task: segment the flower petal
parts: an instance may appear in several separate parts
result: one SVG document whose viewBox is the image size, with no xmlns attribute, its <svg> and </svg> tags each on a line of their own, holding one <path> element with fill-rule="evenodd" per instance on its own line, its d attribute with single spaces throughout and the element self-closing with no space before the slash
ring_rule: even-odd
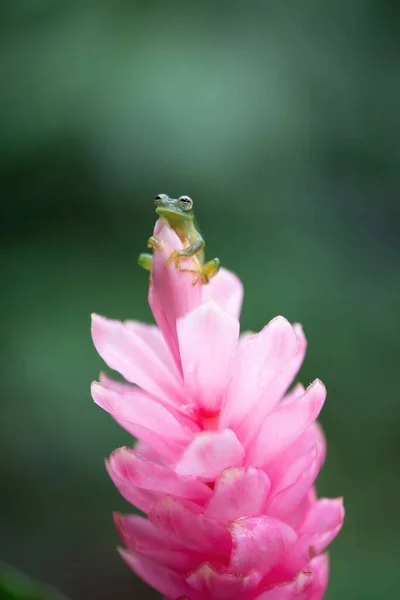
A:
<svg viewBox="0 0 400 600">
<path fill-rule="evenodd" d="M 256 600 L 322 600 L 325 593 L 328 581 L 329 563 L 327 553 L 316 557 L 309 562 L 306 569 L 299 572 L 295 578 L 282 584 L 274 586 L 269 590 L 256 597 Z"/>
<path fill-rule="evenodd" d="M 243 297 L 243 285 L 237 276 L 233 273 L 223 268 L 221 268 L 217 275 L 213 278 L 210 281 L 207 285 L 203 286 L 203 303 L 212 300 L 217 303 L 219 307 L 234 317 L 239 319 Z"/>
<path fill-rule="evenodd" d="M 156 528 L 148 519 L 135 515 L 122 515 L 118 513 L 114 513 L 114 521 L 119 534 L 125 545 L 130 549 L 170 568 L 181 570 L 192 570 L 198 563 L 198 557 L 182 546 L 172 543 L 170 539 L 160 532 Z"/>
<path fill-rule="evenodd" d="M 238 434 L 239 439 L 243 440 L 249 437 L 252 432 L 247 429 L 245 417 L 252 412 L 262 396 L 270 389 L 273 382 L 282 372 L 290 360 L 295 356 L 298 345 L 298 339 L 294 330 L 290 323 L 282 317 L 277 317 L 270 322 L 260 333 L 248 336 L 243 340 L 238 349 L 234 370 L 234 374 L 229 387 L 225 404 L 222 410 L 220 423 L 222 427 L 232 427 Z M 267 414 L 281 398 L 270 395 L 263 399 L 263 411 Z"/>
<path fill-rule="evenodd" d="M 246 595 L 259 584 L 260 577 L 259 573 L 251 573 L 247 575 L 242 574 L 238 575 L 219 571 L 208 564 L 203 564 L 200 568 L 188 577 L 187 581 L 191 588 L 199 593 L 202 600 L 230 600 L 240 598 L 246 594 L 245 598 L 250 596 Z M 189 595 L 190 600 L 195 597 Z"/>
<path fill-rule="evenodd" d="M 106 468 L 109 475 L 114 484 L 124 498 L 130 503 L 142 511 L 146 513 L 150 512 L 153 507 L 161 498 L 161 494 L 146 490 L 141 489 L 134 485 L 125 477 L 124 473 L 119 470 L 118 465 L 110 461 L 106 461 Z"/>
<path fill-rule="evenodd" d="M 326 441 L 321 427 L 319 423 L 315 421 L 306 429 L 302 435 L 281 454 L 269 464 L 266 470 L 271 481 L 273 493 L 278 489 L 282 489 L 293 483 L 293 476 L 292 471 L 298 472 L 297 462 L 303 457 L 307 457 L 317 444 L 320 449 L 321 466 L 325 458 L 326 452 Z"/>
<path fill-rule="evenodd" d="M 288 403 L 291 402 L 304 394 L 305 390 L 303 384 L 299 383 L 294 386 L 292 390 L 285 395 L 282 399 L 280 404 L 284 403 Z"/>
<path fill-rule="evenodd" d="M 337 499 L 322 499 L 317 501 L 312 504 L 305 519 L 298 532 L 299 536 L 298 541 L 290 551 L 286 559 L 287 564 L 292 566 L 293 573 L 303 567 L 304 563 L 317 554 L 321 553 L 337 535 L 342 527 L 344 518 L 344 513 L 343 500 L 339 498 Z"/>
<path fill-rule="evenodd" d="M 290 477 L 291 481 L 289 482 L 287 477 L 285 477 L 285 487 L 279 489 L 272 493 L 267 501 L 265 512 L 270 515 L 280 519 L 286 519 L 302 501 L 303 498 L 307 493 L 313 484 L 318 474 L 321 465 L 322 451 L 321 446 L 317 443 L 307 456 L 301 456 L 291 468 Z"/>
<path fill-rule="evenodd" d="M 194 478 L 180 477 L 173 471 L 159 464 L 154 463 L 142 457 L 134 450 L 125 447 L 114 451 L 109 460 L 109 464 L 112 463 L 112 470 L 119 472 L 121 478 L 125 479 L 127 485 L 130 484 L 138 487 L 142 489 L 165 494 L 169 494 L 184 498 L 197 502 L 203 502 L 212 495 L 211 489 L 204 483 Z"/>
<path fill-rule="evenodd" d="M 143 427 L 164 438 L 170 439 L 177 442 L 186 443 L 192 439 L 194 433 L 189 429 L 190 421 L 182 419 L 182 422 L 178 421 L 165 407 L 155 401 L 147 394 L 138 388 L 132 388 L 124 393 L 120 393 L 114 389 L 108 388 L 94 381 L 91 387 L 92 396 L 94 401 L 105 410 L 111 414 L 119 423 L 124 423 L 124 427 L 129 431 L 129 425 Z M 135 435 L 135 430 L 133 429 L 131 434 Z"/>
<path fill-rule="evenodd" d="M 294 580 L 275 586 L 258 596 L 255 600 L 311 600 L 311 595 L 313 592 L 313 574 L 309 571 L 300 571 Z"/>
<path fill-rule="evenodd" d="M 165 220 L 160 219 L 155 223 L 154 235 L 160 243 L 160 248 L 154 250 L 153 255 L 149 293 L 149 303 L 157 323 L 172 354 L 179 369 L 181 365 L 176 328 L 177 319 L 187 314 L 201 304 L 202 294 L 202 284 L 200 280 L 193 286 L 194 277 L 193 273 L 182 272 L 177 269 L 174 263 L 166 264 L 173 250 L 180 250 L 184 247 L 178 236 L 168 225 Z M 197 259 L 180 259 L 181 268 L 189 269 L 194 267 Z"/>
<path fill-rule="evenodd" d="M 204 513 L 208 517 L 217 519 L 220 522 L 225 524 L 241 517 L 247 517 L 256 515 L 260 513 L 266 501 L 270 485 L 267 475 L 261 470 L 250 467 L 248 468 L 229 468 L 222 472 L 215 484 L 213 495 L 209 501 Z"/>
<path fill-rule="evenodd" d="M 119 549 L 120 554 L 129 567 L 141 578 L 147 583 L 168 598 L 176 598 L 180 596 L 184 596 L 190 594 L 190 589 L 185 581 L 183 576 L 169 568 L 151 560 L 138 553 L 127 550 Z"/>
<path fill-rule="evenodd" d="M 159 357 L 156 349 L 163 344 L 159 341 L 158 346 L 150 337 L 148 327 L 139 325 L 125 324 L 119 321 L 104 318 L 97 315 L 92 315 L 92 338 L 97 351 L 110 368 L 116 370 L 128 381 L 136 384 L 148 392 L 153 394 L 161 400 L 170 405 L 176 405 L 180 397 L 181 382 L 177 367 L 171 368 L 171 362 L 164 362 L 165 347 Z"/>
<path fill-rule="evenodd" d="M 180 475 L 187 475 L 200 477 L 208 481 L 213 481 L 219 474 L 223 470 L 229 467 L 236 466 L 241 466 L 244 458 L 244 449 L 235 435 L 229 428 L 222 431 L 215 431 L 203 432 L 196 434 L 193 440 L 186 449 L 176 466 L 176 472 Z"/>
<path fill-rule="evenodd" d="M 288 549 L 292 545 L 296 542 L 297 536 L 293 529 L 281 521 L 262 515 L 257 517 L 252 517 L 239 519 L 230 525 L 233 542 L 233 550 L 231 558 L 230 569 L 234 574 L 246 573 L 254 570 L 260 572 L 264 577 Z"/>
<path fill-rule="evenodd" d="M 225 391 L 230 379 L 233 360 L 239 334 L 239 322 L 221 309 L 213 302 L 209 302 L 200 306 L 178 322 L 178 335 L 185 387 L 185 398 L 192 398 L 207 414 L 213 414 L 218 411 Z"/>
<path fill-rule="evenodd" d="M 246 463 L 255 466 L 267 465 L 278 456 L 296 440 L 317 418 L 325 400 L 326 392 L 324 385 L 317 379 L 313 384 L 310 385 L 302 396 L 290 402 L 280 404 L 275 411 L 270 414 L 263 423 L 259 434 L 247 450 Z"/>
<path fill-rule="evenodd" d="M 329 560 L 327 554 L 323 554 L 314 558 L 310 563 L 310 567 L 313 575 L 313 590 L 311 596 L 306 600 L 322 600 L 325 594 L 328 582 L 329 572 Z"/>
<path fill-rule="evenodd" d="M 161 361 L 168 371 L 173 373 L 174 377 L 178 382 L 178 386 L 180 382 L 180 373 L 172 356 L 159 327 L 155 325 L 151 325 L 132 320 L 128 320 L 123 323 L 127 328 L 135 334 L 140 336 L 143 341 L 149 346 Z"/>
<path fill-rule="evenodd" d="M 191 551 L 202 553 L 207 561 L 218 557 L 220 562 L 228 562 L 232 546 L 231 537 L 225 527 L 214 520 L 206 518 L 200 511 L 198 506 L 177 500 L 170 496 L 166 496 L 153 507 L 149 514 L 150 521 L 165 535 L 175 542 L 182 545 Z"/>
<path fill-rule="evenodd" d="M 324 534 L 328 531 L 331 531 L 342 525 L 344 518 L 343 498 L 330 499 L 324 498 L 318 500 L 313 504 L 300 527 L 299 528 L 299 533 L 320 533 Z M 317 552 L 321 552 L 324 548 L 320 548 Z"/>
<path fill-rule="evenodd" d="M 293 380 L 299 369 L 304 358 L 306 346 L 306 341 L 301 325 L 297 324 L 292 328 L 297 338 L 297 346 L 295 352 L 290 356 L 280 372 L 277 372 L 267 388 L 265 390 L 252 411 L 248 413 L 241 426 L 241 430 L 246 432 L 243 438 L 239 436 L 245 447 L 256 437 L 265 418 L 271 411 L 282 397 Z"/>
</svg>

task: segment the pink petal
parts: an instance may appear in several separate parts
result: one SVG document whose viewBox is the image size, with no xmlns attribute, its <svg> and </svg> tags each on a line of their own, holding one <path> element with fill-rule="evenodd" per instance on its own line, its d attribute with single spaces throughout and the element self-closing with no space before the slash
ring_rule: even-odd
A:
<svg viewBox="0 0 400 600">
<path fill-rule="evenodd" d="M 246 573 L 253 570 L 260 572 L 264 575 L 277 563 L 280 558 L 288 549 L 292 545 L 296 542 L 297 536 L 293 529 L 284 523 L 275 519 L 263 515 L 256 517 L 252 517 L 239 519 L 230 525 L 233 542 L 233 550 L 231 558 L 230 570 L 236 573 Z"/>
<path fill-rule="evenodd" d="M 311 596 L 306 600 L 322 600 L 325 594 L 328 582 L 329 572 L 329 560 L 327 554 L 323 554 L 314 558 L 310 563 L 310 567 L 312 571 L 313 575 L 313 590 Z"/>
<path fill-rule="evenodd" d="M 121 373 L 126 380 L 139 386 L 148 392 L 153 394 L 166 403 L 174 405 L 179 401 L 182 383 L 176 367 L 171 367 L 171 361 L 165 362 L 165 347 L 159 356 L 157 352 L 162 343 L 159 339 L 157 345 L 150 337 L 148 326 L 124 324 L 119 321 L 104 318 L 97 315 L 92 315 L 92 335 L 94 344 L 98 352 L 109 367 Z"/>
<path fill-rule="evenodd" d="M 248 468 L 231 468 L 224 470 L 216 481 L 213 494 L 205 510 L 205 516 L 216 519 L 222 523 L 226 524 L 230 521 L 243 517 L 256 515 L 260 513 L 265 503 L 270 486 L 269 480 L 266 474 L 261 470 L 250 467 Z"/>
<path fill-rule="evenodd" d="M 199 507 L 173 498 L 167 495 L 155 505 L 149 514 L 150 521 L 165 535 L 175 542 L 187 548 L 188 550 L 203 553 L 207 560 L 218 557 L 220 562 L 228 562 L 231 550 L 231 538 L 227 529 L 213 519 L 209 519 L 199 512 Z"/>
<path fill-rule="evenodd" d="M 178 271 L 173 263 L 166 264 L 173 250 L 179 250 L 183 248 L 182 243 L 176 234 L 166 223 L 163 219 L 159 219 L 155 224 L 154 234 L 161 244 L 162 248 L 154 250 L 151 274 L 151 281 L 149 291 L 149 301 L 152 311 L 178 367 L 181 368 L 176 328 L 177 319 L 187 314 L 201 304 L 202 294 L 202 284 L 199 280 L 194 286 L 193 283 L 195 276 L 190 273 Z M 193 268 L 197 260 L 185 259 L 181 261 L 181 268 Z"/>
<path fill-rule="evenodd" d="M 298 383 L 293 388 L 290 392 L 289 392 L 282 398 L 281 403 L 289 403 L 303 395 L 305 391 L 304 387 L 302 384 Z"/>
<path fill-rule="evenodd" d="M 301 500 L 285 517 L 285 522 L 293 528 L 297 533 L 299 525 L 303 521 L 311 506 L 316 500 L 316 495 L 314 486 L 312 486 L 306 493 Z"/>
<path fill-rule="evenodd" d="M 112 414 L 113 418 L 127 431 L 136 438 L 136 447 L 140 444 L 144 444 L 146 456 L 152 453 L 152 461 L 160 462 L 159 458 L 162 457 L 164 462 L 171 464 L 176 462 L 177 458 L 182 454 L 182 443 L 167 437 L 165 438 L 150 429 L 118 418 L 116 414 Z M 102 387 L 113 391 L 121 396 L 121 401 L 133 391 L 135 394 L 139 391 L 137 387 L 132 385 L 111 380 L 101 373 L 100 376 L 100 383 Z M 179 413 L 177 416 L 179 422 L 187 423 Z M 189 422 L 189 429 L 194 428 L 194 423 Z"/>
<path fill-rule="evenodd" d="M 203 432 L 196 434 L 193 440 L 186 449 L 176 466 L 176 472 L 180 475 L 187 475 L 200 477 L 212 482 L 218 476 L 220 472 L 229 467 L 242 465 L 244 454 L 243 448 L 236 436 L 229 428 L 222 431 L 215 431 Z"/>
<path fill-rule="evenodd" d="M 192 398 L 207 413 L 213 414 L 218 411 L 225 391 L 230 379 L 233 360 L 239 334 L 239 322 L 221 309 L 213 302 L 209 302 L 199 307 L 178 322 L 178 335 L 185 386 L 185 398 Z"/>
<path fill-rule="evenodd" d="M 144 342 L 150 347 L 165 366 L 167 370 L 173 373 L 175 378 L 180 382 L 180 373 L 172 356 L 159 327 L 155 325 L 151 325 L 132 320 L 128 320 L 123 323 L 128 329 L 137 335 L 140 335 Z"/>
<path fill-rule="evenodd" d="M 141 489 L 134 485 L 125 477 L 124 473 L 119 470 L 118 466 L 114 462 L 108 461 L 106 464 L 106 468 L 109 475 L 114 484 L 124 498 L 130 503 L 145 513 L 149 513 L 156 502 L 160 500 L 161 494 L 146 490 Z"/>
<path fill-rule="evenodd" d="M 304 570 L 299 571 L 296 577 L 280 585 L 275 585 L 269 590 L 256 597 L 256 600 L 321 600 L 324 596 L 328 582 L 329 566 L 328 556 L 325 554 L 316 557 L 309 562 Z"/>
<path fill-rule="evenodd" d="M 243 299 L 243 285 L 237 276 L 233 273 L 223 268 L 221 268 L 219 272 L 207 285 L 203 286 L 203 303 L 212 300 L 217 303 L 220 308 L 236 318 L 239 318 Z"/>
<path fill-rule="evenodd" d="M 183 418 L 179 421 L 163 406 L 154 401 L 150 396 L 138 388 L 132 388 L 124 393 L 120 393 L 112 389 L 105 387 L 99 383 L 93 382 L 91 388 L 92 396 L 94 401 L 105 410 L 111 414 L 119 423 L 124 423 L 124 427 L 134 435 L 136 426 L 148 429 L 160 436 L 181 443 L 186 443 L 192 439 L 193 434 L 190 428 L 191 423 Z M 129 427 L 130 423 L 133 426 L 132 431 Z"/>
<path fill-rule="evenodd" d="M 234 375 L 229 387 L 225 404 L 222 410 L 220 427 L 230 427 L 238 432 L 239 439 L 244 440 L 252 433 L 246 429 L 245 418 L 254 408 L 291 359 L 295 356 L 298 345 L 298 341 L 295 331 L 288 321 L 282 317 L 277 317 L 268 324 L 260 333 L 246 337 L 239 346 L 234 371 Z M 263 400 L 263 411 L 267 414 L 281 398 L 270 395 L 267 399 Z M 286 381 L 288 386 L 290 381 Z"/>
<path fill-rule="evenodd" d="M 159 564 L 135 552 L 120 549 L 119 551 L 122 557 L 129 567 L 143 580 L 162 594 L 169 598 L 176 598 L 180 596 L 184 596 L 190 594 L 190 589 L 182 575 L 181 575 L 169 568 Z"/>
<path fill-rule="evenodd" d="M 323 499 L 312 503 L 304 520 L 302 525 L 298 531 L 298 540 L 287 552 L 281 562 L 281 569 L 280 576 L 285 575 L 285 579 L 290 579 L 301 569 L 307 569 L 307 564 L 316 554 L 319 555 L 336 536 L 339 532 L 343 524 L 344 514 L 342 499 L 337 499 L 333 500 Z"/>
<path fill-rule="evenodd" d="M 110 413 L 117 423 L 132 435 L 138 440 L 146 445 L 149 451 L 159 456 L 162 456 L 164 460 L 170 463 L 175 463 L 177 459 L 182 453 L 182 443 L 174 441 L 170 439 L 162 437 L 150 429 L 119 419 L 117 415 L 118 409 L 117 407 L 115 413 L 110 411 Z M 126 383 L 122 383 L 108 379 L 102 372 L 100 375 L 100 383 L 102 387 L 111 390 L 124 397 L 129 392 L 134 391 L 134 393 L 141 391 L 137 388 Z M 106 406 L 99 405 L 107 411 Z"/>
<path fill-rule="evenodd" d="M 262 426 L 259 434 L 247 450 L 246 457 L 246 462 L 255 466 L 267 465 L 278 456 L 296 440 L 317 418 L 325 400 L 326 392 L 324 385 L 317 379 L 313 384 L 310 385 L 302 396 L 290 402 L 280 404 L 275 411 L 268 416 Z"/>
<path fill-rule="evenodd" d="M 124 543 L 129 549 L 134 551 L 168 567 L 182 571 L 192 570 L 198 563 L 196 555 L 187 551 L 184 547 L 171 543 L 170 539 L 158 531 L 149 520 L 137 515 L 121 515 L 114 512 L 114 520 L 120 536 Z"/>
<path fill-rule="evenodd" d="M 290 563 L 295 571 L 302 567 L 305 560 L 308 561 L 310 557 L 323 551 L 337 535 L 342 527 L 344 518 L 343 500 L 339 499 L 322 499 L 314 502 L 309 510 L 303 523 L 299 529 L 299 540 L 291 550 L 286 562 Z"/>
<path fill-rule="evenodd" d="M 275 376 L 258 401 L 253 410 L 249 412 L 241 426 L 241 429 L 246 432 L 244 437 L 240 439 L 246 447 L 258 434 L 261 426 L 265 419 L 272 409 L 282 397 L 298 371 L 304 358 L 306 346 L 306 341 L 301 325 L 297 324 L 293 326 L 293 331 L 297 338 L 297 345 L 296 350 L 288 360 L 281 370 Z"/>
<path fill-rule="evenodd" d="M 268 514 L 277 518 L 284 519 L 298 506 L 313 484 L 318 474 L 321 464 L 321 458 L 322 450 L 319 444 L 316 444 L 314 448 L 310 451 L 309 455 L 300 457 L 293 466 L 290 475 L 291 482 L 286 478 L 284 489 L 279 489 L 270 495 L 265 510 Z"/>
<path fill-rule="evenodd" d="M 302 365 L 306 353 L 307 345 L 307 341 L 301 324 L 295 323 L 293 326 L 295 332 L 298 339 L 298 345 L 296 353 L 292 360 L 290 364 L 291 380 L 295 378 Z"/>
<path fill-rule="evenodd" d="M 324 499 L 317 500 L 310 509 L 305 519 L 299 528 L 299 533 L 326 533 L 327 531 L 331 531 L 342 525 L 344 518 L 343 498 L 331 499 Z M 323 549 L 317 551 L 319 552 Z"/>
<path fill-rule="evenodd" d="M 294 580 L 276 586 L 256 597 L 256 600 L 311 600 L 311 594 L 313 594 L 313 576 L 312 572 L 306 571 L 300 571 Z"/>
<path fill-rule="evenodd" d="M 203 502 L 212 495 L 212 491 L 207 485 L 200 481 L 193 478 L 180 477 L 173 471 L 161 465 L 147 460 L 142 457 L 134 450 L 127 448 L 121 448 L 113 452 L 109 460 L 109 464 L 112 471 L 118 471 L 120 477 L 125 479 L 127 485 L 137 486 L 142 489 L 165 494 L 169 494 L 199 502 Z"/>
<path fill-rule="evenodd" d="M 215 568 L 208 564 L 203 564 L 200 568 L 189 576 L 186 580 L 192 589 L 197 591 L 200 595 L 201 600 L 232 600 L 244 597 L 249 598 L 253 596 L 247 595 L 258 585 L 261 576 L 257 573 L 234 575 L 216 570 Z M 189 595 L 190 600 L 195 597 Z"/>
<path fill-rule="evenodd" d="M 135 452 L 148 461 L 156 463 L 156 464 L 166 466 L 164 465 L 169 464 L 169 460 L 165 459 L 164 455 L 156 450 L 150 445 L 148 443 L 141 440 L 136 440 L 134 446 Z"/>
<path fill-rule="evenodd" d="M 326 446 L 325 437 L 319 423 L 315 421 L 306 429 L 302 435 L 281 454 L 266 467 L 267 472 L 272 484 L 272 490 L 274 493 L 279 489 L 283 489 L 293 482 L 293 473 L 298 473 L 298 461 L 301 461 L 303 457 L 308 457 L 316 445 L 319 445 L 321 466 L 325 458 L 326 452 Z"/>
</svg>

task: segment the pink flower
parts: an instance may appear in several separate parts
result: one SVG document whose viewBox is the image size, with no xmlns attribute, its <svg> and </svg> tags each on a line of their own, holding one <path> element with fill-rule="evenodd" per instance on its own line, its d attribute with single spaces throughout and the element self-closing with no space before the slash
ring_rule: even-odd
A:
<svg viewBox="0 0 400 600">
<path fill-rule="evenodd" d="M 93 315 L 92 336 L 97 350 L 109 367 L 119 372 L 128 383 L 117 383 L 102 375 L 99 383 L 92 383 L 92 398 L 138 440 L 134 448 L 121 448 L 113 452 L 107 463 L 108 473 L 125 499 L 147 514 L 147 518 L 135 515 L 115 515 L 115 522 L 126 549 L 119 551 L 132 570 L 169 599 L 212 600 L 321 600 L 328 580 L 328 556 L 322 552 L 342 527 L 344 513 L 341 499 L 316 499 L 314 483 L 325 457 L 325 438 L 316 421 L 325 399 L 325 386 L 317 379 L 306 390 L 299 384 L 287 392 L 302 363 L 307 345 L 301 326 L 293 326 L 283 317 L 274 318 L 259 334 L 239 336 L 239 317 L 243 289 L 237 277 L 224 269 L 207 285 L 193 284 L 193 274 L 165 265 L 170 252 L 182 245 L 175 233 L 159 220 L 154 231 L 163 246 L 154 253 L 149 300 L 158 327 L 131 321 L 124 323 Z M 191 261 L 186 259 L 181 266 L 190 269 Z"/>
</svg>

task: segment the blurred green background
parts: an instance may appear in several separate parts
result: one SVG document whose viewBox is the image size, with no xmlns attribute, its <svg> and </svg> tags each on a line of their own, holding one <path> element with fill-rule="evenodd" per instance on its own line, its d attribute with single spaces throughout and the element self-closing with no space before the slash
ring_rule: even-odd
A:
<svg viewBox="0 0 400 600">
<path fill-rule="evenodd" d="M 118 541 L 111 519 L 111 510 L 130 510 L 109 481 L 102 460 L 116 447 L 130 442 L 129 436 L 90 400 L 89 385 L 103 366 L 89 339 L 90 313 L 151 321 L 147 300 L 147 275 L 135 265 L 154 224 L 153 197 L 160 192 L 193 196 L 210 257 L 216 255 L 245 282 L 243 329 L 259 329 L 277 313 L 303 323 L 310 347 L 300 378 L 306 385 L 318 375 L 328 387 L 328 398 L 321 420 L 328 437 L 328 459 L 319 480 L 319 494 L 345 497 L 347 518 L 344 530 L 331 547 L 331 579 L 327 600 L 374 600 L 398 595 L 400 409 L 398 378 L 399 357 L 400 245 L 399 241 L 400 89 L 398 53 L 399 3 L 394 0 L 213 1 L 109 0 L 2 0 L 0 10 L 1 309 L 1 374 L 0 455 L 1 477 L 0 558 L 53 585 L 76 600 L 159 597 L 134 578 L 114 551 Z"/>
</svg>

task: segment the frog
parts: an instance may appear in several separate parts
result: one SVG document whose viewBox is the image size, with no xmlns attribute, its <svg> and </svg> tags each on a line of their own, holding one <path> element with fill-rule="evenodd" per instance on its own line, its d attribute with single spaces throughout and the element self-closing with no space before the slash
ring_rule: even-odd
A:
<svg viewBox="0 0 400 600">
<path fill-rule="evenodd" d="M 206 262 L 204 254 L 205 243 L 195 219 L 193 207 L 193 200 L 188 195 L 183 195 L 176 199 L 170 197 L 166 194 L 158 194 L 154 199 L 156 214 L 167 223 L 170 228 L 177 234 L 183 245 L 183 250 L 173 250 L 167 261 L 167 265 L 173 262 L 177 271 L 193 273 L 195 276 L 192 282 L 194 286 L 199 280 L 206 285 L 218 272 L 220 268 L 220 260 L 215 258 Z M 143 253 L 139 255 L 138 264 L 146 270 L 151 271 L 153 254 Z M 147 246 L 155 250 L 161 247 L 159 241 L 154 235 L 149 238 Z M 180 259 L 195 258 L 193 268 L 181 267 Z"/>
</svg>

